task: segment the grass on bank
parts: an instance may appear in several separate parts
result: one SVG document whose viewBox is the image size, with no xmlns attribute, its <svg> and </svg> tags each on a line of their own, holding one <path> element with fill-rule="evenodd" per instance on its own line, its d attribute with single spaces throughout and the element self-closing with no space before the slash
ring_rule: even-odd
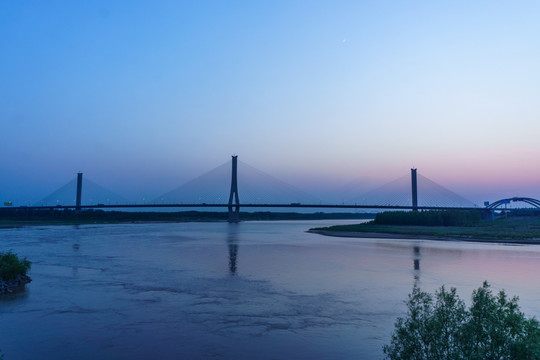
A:
<svg viewBox="0 0 540 360">
<path fill-rule="evenodd" d="M 444 238 L 490 240 L 506 240 L 524 242 L 536 243 L 540 242 L 540 217 L 534 216 L 528 216 L 501 218 L 493 220 L 489 219 L 481 219 L 471 222 L 466 221 L 466 225 L 405 225 L 398 223 L 391 224 L 385 223 L 377 223 L 378 214 L 375 220 L 367 223 L 350 225 L 340 225 L 322 228 L 310 229 L 316 232 L 346 232 L 369 233 L 379 233 L 412 236 L 427 236 Z M 401 214 L 407 214 L 405 211 Z"/>
<path fill-rule="evenodd" d="M 0 280 L 7 281 L 14 279 L 19 275 L 26 275 L 31 266 L 31 262 L 25 258 L 21 259 L 15 254 L 11 251 L 9 251 L 4 253 L 0 253 Z"/>
</svg>

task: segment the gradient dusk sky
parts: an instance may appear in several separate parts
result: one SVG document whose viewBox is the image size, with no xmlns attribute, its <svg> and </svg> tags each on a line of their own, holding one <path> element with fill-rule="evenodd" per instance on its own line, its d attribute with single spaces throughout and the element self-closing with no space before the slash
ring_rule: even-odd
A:
<svg viewBox="0 0 540 360">
<path fill-rule="evenodd" d="M 97 183 L 130 199 L 153 198 L 229 160 L 233 153 L 252 166 L 320 197 L 356 179 L 380 185 L 409 173 L 411 167 L 418 167 L 419 173 L 478 203 L 510 196 L 540 196 L 540 1 L 71 1 L 0 1 L 0 80 L 1 163 L 0 202 L 34 203 L 74 178 L 79 171 Z"/>
</svg>

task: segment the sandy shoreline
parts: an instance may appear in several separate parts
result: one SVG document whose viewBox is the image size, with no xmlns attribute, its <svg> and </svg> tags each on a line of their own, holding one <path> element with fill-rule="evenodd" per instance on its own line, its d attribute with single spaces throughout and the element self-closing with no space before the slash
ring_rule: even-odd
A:
<svg viewBox="0 0 540 360">
<path fill-rule="evenodd" d="M 392 239 L 423 240 L 452 241 L 479 242 L 484 243 L 488 243 L 511 244 L 536 245 L 540 244 L 540 240 L 500 239 L 489 239 L 466 237 L 437 236 L 429 235 L 410 234 L 390 233 L 364 232 L 342 231 L 316 230 L 308 230 L 307 232 L 326 236 L 337 237 L 360 238 L 377 238 Z"/>
</svg>

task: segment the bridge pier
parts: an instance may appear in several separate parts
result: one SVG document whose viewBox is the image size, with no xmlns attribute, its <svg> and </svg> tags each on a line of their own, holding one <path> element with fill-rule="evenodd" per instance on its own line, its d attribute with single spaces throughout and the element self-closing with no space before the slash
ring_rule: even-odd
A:
<svg viewBox="0 0 540 360">
<path fill-rule="evenodd" d="M 76 204 L 76 210 L 80 210 L 81 208 L 82 188 L 82 179 L 83 173 L 78 173 L 77 176 Z"/>
<path fill-rule="evenodd" d="M 412 167 L 411 172 L 412 194 L 412 203 L 413 211 L 418 211 L 417 189 L 417 169 Z"/>
<path fill-rule="evenodd" d="M 240 221 L 239 216 L 240 206 L 238 193 L 237 176 L 237 156 L 232 156 L 232 165 L 231 186 L 230 195 L 228 205 L 228 216 L 229 214 L 228 223 L 237 223 Z M 233 209 L 233 195 L 235 202 L 234 211 Z"/>
</svg>

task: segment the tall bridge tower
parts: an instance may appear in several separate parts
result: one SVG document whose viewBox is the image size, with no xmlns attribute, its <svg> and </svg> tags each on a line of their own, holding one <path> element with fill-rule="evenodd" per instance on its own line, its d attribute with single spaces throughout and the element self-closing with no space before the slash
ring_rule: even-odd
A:
<svg viewBox="0 0 540 360">
<path fill-rule="evenodd" d="M 413 211 L 418 211 L 418 207 L 417 190 L 417 169 L 412 167 L 411 171 L 411 175 L 412 193 L 412 203 Z"/>
<path fill-rule="evenodd" d="M 81 208 L 82 188 L 82 181 L 83 173 L 78 173 L 77 176 L 76 204 L 76 210 L 80 210 Z"/>
<path fill-rule="evenodd" d="M 231 187 L 229 200 L 228 205 L 229 220 L 228 218 L 229 223 L 239 223 L 239 214 L 240 206 L 238 193 L 237 176 L 237 156 L 232 155 L 232 164 Z M 233 211 L 233 195 L 235 202 L 235 208 Z"/>
</svg>

